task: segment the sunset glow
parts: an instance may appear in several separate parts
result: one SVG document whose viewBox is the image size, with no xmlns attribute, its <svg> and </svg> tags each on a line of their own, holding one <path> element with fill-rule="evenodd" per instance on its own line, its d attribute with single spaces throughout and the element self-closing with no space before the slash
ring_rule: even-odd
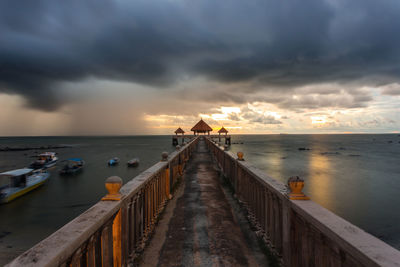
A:
<svg viewBox="0 0 400 267">
<path fill-rule="evenodd" d="M 313 116 L 315 117 L 311 117 L 312 123 L 313 124 L 323 124 L 327 122 L 326 117 L 324 116 Z"/>
</svg>

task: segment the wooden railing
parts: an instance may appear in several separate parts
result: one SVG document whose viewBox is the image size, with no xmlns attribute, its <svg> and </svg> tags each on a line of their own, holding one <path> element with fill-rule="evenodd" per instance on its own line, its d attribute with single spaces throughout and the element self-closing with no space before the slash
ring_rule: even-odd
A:
<svg viewBox="0 0 400 267">
<path fill-rule="evenodd" d="M 6 266 L 114 266 L 126 266 L 131 262 L 135 255 L 143 250 L 145 241 L 153 231 L 158 216 L 171 196 L 171 189 L 181 174 L 185 163 L 189 159 L 199 138 L 194 138 L 187 144 L 178 149 L 169 155 L 163 153 L 163 159 L 124 185 L 119 191 L 120 195 L 110 193 L 102 200 L 44 240 L 18 257 Z M 119 177 L 112 177 L 107 180 L 106 186 L 118 186 Z"/>
<path fill-rule="evenodd" d="M 206 138 L 208 147 L 214 156 L 224 175 L 231 184 L 238 199 L 247 209 L 249 214 L 248 218 L 255 226 L 259 235 L 267 244 L 281 259 L 284 266 L 379 266 L 400 266 L 400 252 L 387 244 L 341 218 L 311 200 L 293 200 L 288 198 L 287 186 L 270 177 L 244 160 L 239 160 L 231 151 L 226 151 L 211 140 Z"/>
</svg>

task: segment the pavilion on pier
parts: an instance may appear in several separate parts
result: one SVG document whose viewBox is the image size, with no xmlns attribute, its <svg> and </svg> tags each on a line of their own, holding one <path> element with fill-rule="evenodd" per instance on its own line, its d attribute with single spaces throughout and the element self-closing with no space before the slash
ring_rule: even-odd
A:
<svg viewBox="0 0 400 267">
<path fill-rule="evenodd" d="M 176 136 L 177 135 L 181 134 L 183 136 L 185 132 L 180 126 L 175 132 Z"/>
<path fill-rule="evenodd" d="M 190 130 L 194 132 L 194 135 L 198 135 L 202 133 L 205 134 L 207 133 L 209 136 L 212 129 L 206 122 L 205 123 L 202 119 Z"/>
</svg>

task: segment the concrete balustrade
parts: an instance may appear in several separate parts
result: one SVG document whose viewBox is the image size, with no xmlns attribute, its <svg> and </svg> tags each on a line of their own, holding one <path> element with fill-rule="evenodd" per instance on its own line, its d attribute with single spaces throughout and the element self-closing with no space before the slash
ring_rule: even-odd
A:
<svg viewBox="0 0 400 267">
<path fill-rule="evenodd" d="M 400 266 L 400 252 L 382 241 L 336 215 L 311 200 L 301 192 L 305 182 L 296 176 L 289 179 L 289 185 L 293 190 L 288 192 L 287 187 L 282 183 L 270 177 L 244 160 L 245 156 L 242 152 L 237 153 L 237 157 L 229 151 L 224 151 L 211 140 L 207 139 L 207 144 L 226 178 L 231 184 L 239 201 L 243 203 L 249 214 L 248 219 L 258 229 L 257 233 L 280 259 L 284 266 L 382 266 Z"/>
<path fill-rule="evenodd" d="M 106 186 L 108 193 L 103 199 L 82 214 L 11 262 L 6 266 L 127 266 L 144 247 L 146 241 L 154 230 L 155 224 L 160 213 L 163 209 L 167 201 L 171 198 L 172 188 L 176 183 L 183 170 L 185 163 L 192 153 L 198 140 L 197 136 L 188 143 L 170 154 L 163 152 L 161 161 L 157 163 L 121 187 L 123 181 L 118 177 L 111 177 L 106 180 Z"/>
</svg>

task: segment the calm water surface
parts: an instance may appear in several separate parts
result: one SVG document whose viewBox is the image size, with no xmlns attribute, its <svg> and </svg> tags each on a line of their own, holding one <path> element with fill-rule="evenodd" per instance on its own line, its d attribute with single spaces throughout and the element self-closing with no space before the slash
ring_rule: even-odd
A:
<svg viewBox="0 0 400 267">
<path fill-rule="evenodd" d="M 244 135 L 232 137 L 232 152 L 244 151 L 245 159 L 271 176 L 285 183 L 288 177 L 295 175 L 301 176 L 306 182 L 305 193 L 318 203 L 342 217 L 400 250 L 400 197 L 400 137 L 396 135 Z M 118 175 L 126 182 L 158 161 L 162 151 L 173 151 L 170 136 L 134 136 L 132 137 L 62 137 L 0 138 L 0 147 L 56 145 L 68 145 L 72 147 L 54 150 L 61 160 L 73 157 L 82 157 L 86 162 L 84 171 L 74 176 L 58 176 L 58 170 L 62 167 L 60 163 L 50 171 L 51 177 L 48 183 L 36 190 L 8 204 L 0 206 L 0 266 L 12 255 L 17 255 L 35 244 L 93 205 L 105 194 L 104 181 L 109 176 Z M 27 166 L 32 161 L 36 151 L 0 152 L 0 172 Z M 139 168 L 127 168 L 125 162 L 134 157 L 139 157 L 141 161 Z M 115 156 L 122 160 L 119 166 L 107 167 L 107 160 Z M 306 148 L 311 150 L 301 151 L 297 148 Z"/>
<path fill-rule="evenodd" d="M 5 205 L 0 205 L 0 266 L 6 263 L 12 255 L 18 255 L 52 233 L 101 199 L 106 193 L 104 182 L 107 177 L 115 175 L 120 176 L 125 183 L 161 159 L 161 152 L 166 151 L 172 151 L 171 136 L 135 136 L 133 137 L 62 137 L 0 138 L 0 147 L 39 147 L 45 145 L 67 145 L 72 147 L 52 150 L 58 153 L 59 161 L 56 166 L 50 169 L 51 176 L 49 181 L 39 188 Z M 30 151 L 0 152 L 0 172 L 24 167 L 29 165 L 34 159 L 35 153 L 44 151 L 28 150 Z M 57 173 L 63 164 L 59 162 L 72 157 L 80 157 L 84 159 L 86 164 L 82 172 L 78 174 L 69 176 L 61 176 Z M 136 168 L 128 168 L 125 162 L 135 157 L 140 157 L 140 165 Z M 121 161 L 119 165 L 109 167 L 106 162 L 113 157 L 119 157 Z"/>
<path fill-rule="evenodd" d="M 340 216 L 393 246 L 400 249 L 400 146 L 400 136 L 396 135 L 268 135 L 238 136 L 232 141 L 244 144 L 233 144 L 231 150 L 235 152 L 242 151 L 246 160 L 276 179 L 286 184 L 288 177 L 297 175 L 305 179 L 305 187 L 304 191 L 311 199 Z M 299 148 L 306 148 L 311 150 L 300 151 Z"/>
</svg>

